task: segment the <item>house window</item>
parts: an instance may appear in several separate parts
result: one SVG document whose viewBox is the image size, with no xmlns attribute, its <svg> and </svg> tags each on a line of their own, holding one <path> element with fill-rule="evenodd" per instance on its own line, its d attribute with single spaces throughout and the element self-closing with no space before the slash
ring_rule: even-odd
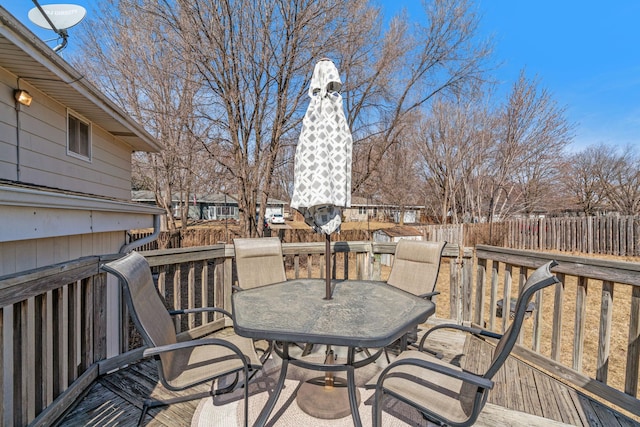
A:
<svg viewBox="0 0 640 427">
<path fill-rule="evenodd" d="M 68 110 L 67 119 L 67 150 L 68 154 L 85 159 L 90 160 L 91 158 L 91 126 L 90 122 L 73 113 Z"/>
<path fill-rule="evenodd" d="M 359 207 L 358 210 L 359 215 L 365 215 L 367 212 L 367 207 Z"/>
<path fill-rule="evenodd" d="M 234 206 L 217 206 L 216 209 L 216 214 L 218 218 L 233 218 L 236 216 L 237 208 Z"/>
</svg>

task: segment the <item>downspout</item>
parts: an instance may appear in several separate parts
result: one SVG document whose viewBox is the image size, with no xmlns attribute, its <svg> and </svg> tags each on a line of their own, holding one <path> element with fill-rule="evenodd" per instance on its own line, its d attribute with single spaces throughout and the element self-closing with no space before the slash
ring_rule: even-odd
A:
<svg viewBox="0 0 640 427">
<path fill-rule="evenodd" d="M 18 100 L 15 100 L 16 122 L 16 181 L 20 183 L 21 177 L 21 161 L 20 157 L 21 145 L 21 113 L 22 107 Z M 20 79 L 18 78 L 17 86 L 20 87 Z"/>
<path fill-rule="evenodd" d="M 119 252 L 123 254 L 131 251 L 146 244 L 157 240 L 161 230 L 161 215 L 155 213 L 154 217 L 154 221 L 153 230 L 152 234 L 143 238 L 129 243 L 122 246 Z"/>
</svg>

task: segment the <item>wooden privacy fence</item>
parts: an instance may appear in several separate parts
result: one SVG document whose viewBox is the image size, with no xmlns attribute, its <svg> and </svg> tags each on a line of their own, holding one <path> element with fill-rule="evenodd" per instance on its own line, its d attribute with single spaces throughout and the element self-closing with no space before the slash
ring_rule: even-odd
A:
<svg viewBox="0 0 640 427">
<path fill-rule="evenodd" d="M 640 256 L 640 216 L 602 216 L 600 217 L 545 218 L 535 219 L 518 219 L 509 221 L 506 243 L 508 247 L 519 249 L 547 250 L 551 249 L 570 252 L 581 252 L 593 254 L 604 254 L 622 256 Z"/>
<path fill-rule="evenodd" d="M 640 216 L 602 216 L 598 217 L 576 217 L 521 219 L 514 219 L 502 222 L 475 224 L 419 225 L 427 240 L 444 240 L 466 246 L 474 246 L 478 244 L 488 244 L 518 249 L 541 250 L 554 250 L 566 252 L 580 252 L 592 254 L 603 254 L 621 256 L 640 256 Z"/>
<path fill-rule="evenodd" d="M 515 219 L 494 223 L 427 225 L 413 225 L 421 231 L 426 241 L 445 241 L 467 247 L 473 247 L 478 244 L 486 244 L 517 249 L 544 250 L 625 256 L 640 256 L 640 216 L 603 216 L 599 217 L 577 217 L 522 219 Z M 223 242 L 231 242 L 234 237 L 238 237 L 237 232 L 230 229 L 212 228 L 194 228 L 172 234 L 163 231 L 158 240 L 168 249 L 175 248 L 212 245 Z M 271 231 L 272 235 L 277 235 L 284 243 L 323 241 L 323 236 L 309 230 L 281 229 Z M 341 232 L 339 237 L 340 241 L 350 241 L 371 240 L 371 234 L 365 230 L 350 230 Z M 138 250 L 159 250 L 159 242 L 150 242 Z M 131 240 L 137 240 L 150 234 L 150 232 L 131 233 Z"/>
</svg>

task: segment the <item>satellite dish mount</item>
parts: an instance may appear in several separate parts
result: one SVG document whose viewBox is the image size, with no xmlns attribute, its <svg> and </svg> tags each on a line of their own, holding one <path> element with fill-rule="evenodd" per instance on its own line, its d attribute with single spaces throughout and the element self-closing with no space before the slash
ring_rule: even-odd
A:
<svg viewBox="0 0 640 427">
<path fill-rule="evenodd" d="M 68 42 L 68 34 L 67 29 L 77 24 L 83 20 L 87 12 L 82 6 L 70 4 L 54 4 L 41 6 L 37 0 L 32 0 L 36 7 L 30 10 L 28 14 L 29 19 L 35 24 L 43 28 L 52 30 L 57 33 L 62 40 L 53 50 L 57 52 L 65 48 Z"/>
</svg>

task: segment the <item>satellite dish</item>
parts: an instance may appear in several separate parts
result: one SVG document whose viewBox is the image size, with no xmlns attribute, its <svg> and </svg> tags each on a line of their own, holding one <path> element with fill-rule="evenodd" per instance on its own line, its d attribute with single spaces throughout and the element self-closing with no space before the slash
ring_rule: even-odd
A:
<svg viewBox="0 0 640 427">
<path fill-rule="evenodd" d="M 70 4 L 52 4 L 32 8 L 28 13 L 28 18 L 35 24 L 45 29 L 54 30 L 65 30 L 78 24 L 86 16 L 86 9 L 82 6 Z M 46 18 L 41 11 L 41 9 L 46 14 Z M 52 28 L 52 23 L 55 28 Z"/>
</svg>

